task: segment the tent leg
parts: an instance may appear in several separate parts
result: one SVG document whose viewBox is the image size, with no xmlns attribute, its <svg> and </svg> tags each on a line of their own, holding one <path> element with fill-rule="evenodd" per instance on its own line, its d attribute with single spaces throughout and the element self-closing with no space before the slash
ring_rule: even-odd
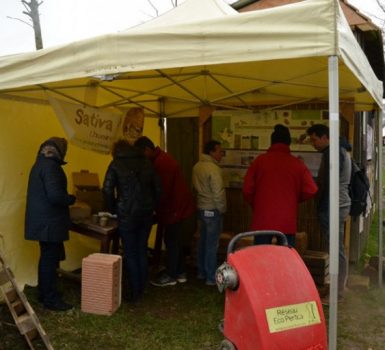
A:
<svg viewBox="0 0 385 350">
<path fill-rule="evenodd" d="M 339 155 L 339 97 L 338 60 L 338 56 L 330 56 L 328 60 L 329 74 L 329 126 L 330 130 L 329 141 L 330 162 L 329 215 L 329 226 L 330 244 L 329 248 L 330 256 L 330 268 L 329 323 L 329 350 L 335 350 L 337 343 L 337 308 L 338 286 L 338 272 L 339 232 Z"/>
<path fill-rule="evenodd" d="M 378 283 L 380 288 L 382 288 L 383 280 L 383 218 L 383 163 L 383 134 L 382 136 L 383 128 L 383 124 L 384 112 L 381 108 L 378 118 L 378 168 L 377 166 L 378 172 L 378 231 L 378 254 L 379 258 L 378 263 Z"/>
</svg>

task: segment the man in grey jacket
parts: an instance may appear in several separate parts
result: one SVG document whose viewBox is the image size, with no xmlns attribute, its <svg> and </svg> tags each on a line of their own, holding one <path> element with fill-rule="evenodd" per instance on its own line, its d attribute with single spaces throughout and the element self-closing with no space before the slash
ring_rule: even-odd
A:
<svg viewBox="0 0 385 350">
<path fill-rule="evenodd" d="M 329 217 L 329 206 L 330 202 L 329 193 L 329 175 L 330 171 L 329 166 L 329 128 L 321 124 L 315 124 L 306 131 L 310 137 L 311 143 L 316 150 L 322 153 L 322 158 L 320 167 L 318 172 L 317 183 L 319 189 L 317 197 L 318 199 L 318 213 L 321 229 L 321 234 L 325 248 L 329 247 L 330 236 Z M 349 214 L 350 210 L 351 200 L 349 194 L 349 188 L 351 173 L 351 159 L 345 148 L 340 145 L 339 158 L 339 264 L 338 287 L 338 298 L 342 298 L 345 287 L 347 275 L 347 261 L 344 249 L 344 224 Z"/>
<path fill-rule="evenodd" d="M 200 235 L 198 243 L 198 278 L 206 280 L 206 285 L 215 285 L 215 274 L 217 266 L 217 252 L 219 239 L 222 229 L 223 214 L 226 212 L 226 198 L 221 169 L 218 164 L 223 156 L 223 153 L 220 142 L 212 140 L 205 144 L 204 151 L 200 161 L 194 166 L 193 170 L 192 179 L 194 187 L 197 192 L 197 199 L 198 215 L 200 227 Z"/>
</svg>

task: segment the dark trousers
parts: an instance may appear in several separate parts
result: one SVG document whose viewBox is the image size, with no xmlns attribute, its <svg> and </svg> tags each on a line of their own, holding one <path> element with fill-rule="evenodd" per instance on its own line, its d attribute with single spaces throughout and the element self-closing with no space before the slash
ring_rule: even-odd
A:
<svg viewBox="0 0 385 350">
<path fill-rule="evenodd" d="M 349 214 L 350 208 L 349 206 L 347 207 L 339 208 L 339 253 L 338 258 L 339 262 L 338 285 L 338 292 L 341 297 L 344 291 L 347 277 L 347 259 L 345 255 L 344 242 L 344 224 Z M 329 213 L 328 209 L 318 213 L 320 222 L 321 230 L 321 236 L 325 250 L 329 252 L 330 236 Z"/>
<path fill-rule="evenodd" d="M 39 299 L 46 305 L 52 304 L 61 298 L 58 296 L 57 285 L 57 275 L 56 271 L 60 264 L 60 260 L 64 260 L 65 256 L 64 245 L 62 242 L 43 242 L 39 241 L 40 249 L 40 257 L 38 267 L 38 285 Z"/>
<path fill-rule="evenodd" d="M 167 250 L 166 273 L 171 277 L 175 279 L 181 274 L 184 273 L 184 254 L 182 244 L 182 231 L 181 233 L 182 221 L 177 223 L 168 225 L 165 225 L 164 238 L 164 242 Z"/>
<path fill-rule="evenodd" d="M 118 231 L 122 241 L 123 249 L 123 260 L 126 276 L 127 274 L 128 285 L 130 289 L 129 297 L 134 300 L 143 294 L 147 280 L 148 272 L 147 249 L 147 243 L 149 235 L 151 231 L 152 223 L 152 218 L 150 217 L 144 219 L 128 221 L 120 221 Z"/>
</svg>

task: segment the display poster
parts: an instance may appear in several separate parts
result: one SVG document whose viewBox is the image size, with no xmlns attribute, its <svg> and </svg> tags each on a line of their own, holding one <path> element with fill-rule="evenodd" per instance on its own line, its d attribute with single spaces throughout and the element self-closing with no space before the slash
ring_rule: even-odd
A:
<svg viewBox="0 0 385 350">
<path fill-rule="evenodd" d="M 227 149 L 224 151 L 224 155 L 221 161 L 222 172 L 224 181 L 225 187 L 241 188 L 243 184 L 243 180 L 247 170 L 253 161 L 261 152 L 253 150 L 235 150 Z"/>
<path fill-rule="evenodd" d="M 291 152 L 293 156 L 295 156 L 304 161 L 305 164 L 311 173 L 314 179 L 318 176 L 318 172 L 321 162 L 322 157 L 322 153 L 318 152 Z"/>
<path fill-rule="evenodd" d="M 271 135 L 276 124 L 282 124 L 289 128 L 291 135 L 291 143 L 290 148 L 293 155 L 298 157 L 304 161 L 314 177 L 316 177 L 319 167 L 321 158 L 321 154 L 317 153 L 309 141 L 306 131 L 309 127 L 315 124 L 328 124 L 328 111 L 322 110 L 281 110 L 259 111 L 218 110 L 213 113 L 212 122 L 212 138 L 222 143 L 222 147 L 225 151 L 225 155 L 221 162 L 225 184 L 226 187 L 242 187 L 243 183 L 243 179 L 250 164 L 259 154 L 264 152 L 270 147 L 271 141 Z"/>
</svg>

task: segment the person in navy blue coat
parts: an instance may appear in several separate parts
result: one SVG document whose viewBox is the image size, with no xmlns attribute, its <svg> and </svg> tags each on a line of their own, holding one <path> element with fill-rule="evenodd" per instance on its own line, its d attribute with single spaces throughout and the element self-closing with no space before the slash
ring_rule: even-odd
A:
<svg viewBox="0 0 385 350">
<path fill-rule="evenodd" d="M 75 196 L 68 194 L 67 189 L 67 178 L 62 168 L 67 149 L 67 139 L 56 137 L 51 137 L 40 146 L 36 160 L 30 172 L 28 185 L 25 222 L 25 240 L 39 241 L 40 251 L 40 256 L 38 268 L 38 283 L 39 301 L 48 309 L 58 311 L 64 311 L 72 308 L 72 305 L 65 303 L 58 292 L 56 271 L 61 260 L 65 259 L 64 241 L 69 239 L 70 218 L 69 213 L 69 206 L 75 202 Z"/>
</svg>

